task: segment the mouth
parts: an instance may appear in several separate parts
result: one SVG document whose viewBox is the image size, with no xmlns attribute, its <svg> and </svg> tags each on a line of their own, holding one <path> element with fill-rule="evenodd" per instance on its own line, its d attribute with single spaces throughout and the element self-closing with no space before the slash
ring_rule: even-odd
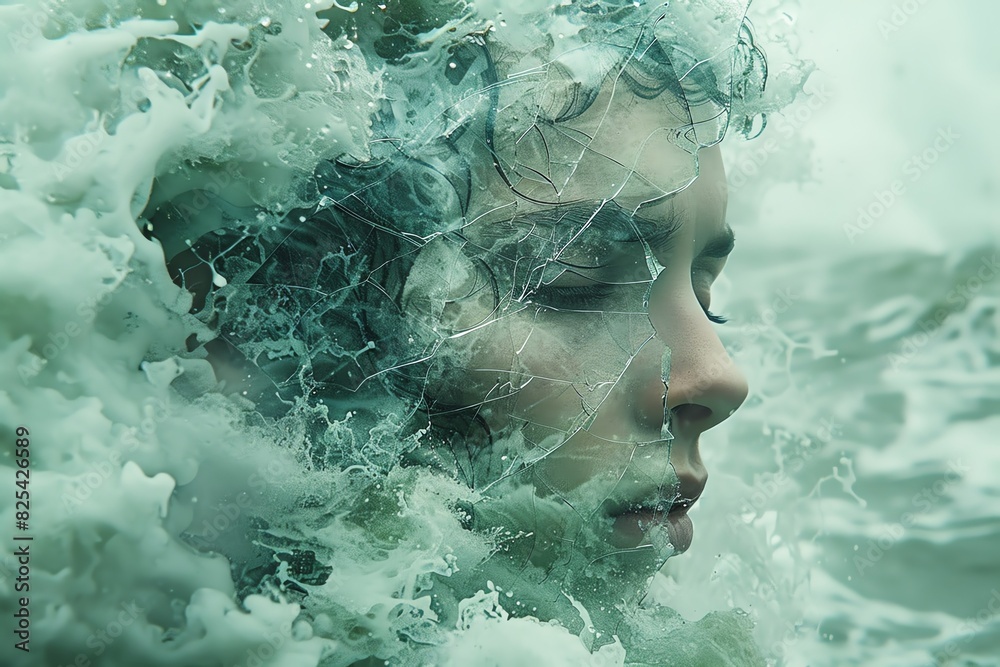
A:
<svg viewBox="0 0 1000 667">
<path fill-rule="evenodd" d="M 663 495 L 661 489 L 652 490 L 627 506 L 619 507 L 608 513 L 613 522 L 611 541 L 620 548 L 633 548 L 648 542 L 661 542 L 664 528 L 674 553 L 682 553 L 690 547 L 693 537 L 693 524 L 687 513 L 703 493 L 706 478 L 685 474 L 679 476 L 680 482 L 676 497 Z"/>
</svg>

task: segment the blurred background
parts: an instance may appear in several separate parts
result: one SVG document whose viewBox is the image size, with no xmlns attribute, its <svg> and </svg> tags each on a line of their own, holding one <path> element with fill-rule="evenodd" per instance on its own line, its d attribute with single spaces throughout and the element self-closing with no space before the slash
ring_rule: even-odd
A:
<svg viewBox="0 0 1000 667">
<path fill-rule="evenodd" d="M 722 327 L 727 343 L 751 381 L 751 398 L 735 417 L 702 440 L 706 464 L 713 471 L 701 516 L 719 513 L 720 520 L 698 522 L 700 537 L 670 573 L 672 592 L 684 592 L 687 579 L 707 575 L 716 582 L 687 610 L 690 615 L 734 603 L 757 608 L 761 641 L 788 665 L 1000 665 L 1000 494 L 995 476 L 1000 467 L 1000 230 L 997 192 L 1000 140 L 993 118 L 1000 96 L 1000 55 L 993 36 L 1000 9 L 994 2 L 881 1 L 862 4 L 755 2 L 752 12 L 760 41 L 784 40 L 799 57 L 814 61 L 817 69 L 794 104 L 772 117 L 764 134 L 751 142 L 726 141 L 730 221 L 739 238 L 718 303 L 731 322 Z M 741 599 L 726 567 L 727 550 L 749 561 L 756 552 L 767 562 L 752 599 Z M 742 528 L 754 527 L 757 542 L 740 541 Z M 747 582 L 744 563 L 737 580 Z"/>
</svg>

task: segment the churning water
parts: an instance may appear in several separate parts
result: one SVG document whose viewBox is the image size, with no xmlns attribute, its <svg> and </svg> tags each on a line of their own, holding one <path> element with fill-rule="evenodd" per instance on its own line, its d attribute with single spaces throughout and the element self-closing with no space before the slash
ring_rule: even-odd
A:
<svg viewBox="0 0 1000 667">
<path fill-rule="evenodd" d="M 245 221 L 262 249 L 286 212 L 316 205 L 320 195 L 303 185 L 320 162 L 340 156 L 368 160 L 372 111 L 393 93 L 384 74 L 407 51 L 427 48 L 451 31 L 516 30 L 548 44 L 573 38 L 574 23 L 538 19 L 538 7 L 524 1 L 373 3 L 224 1 L 52 0 L 0 6 L 0 433 L 3 437 L 0 588 L 4 664 L 51 665 L 648 665 L 1000 665 L 1000 497 L 994 479 L 1000 460 L 1000 227 L 995 213 L 999 146 L 990 118 L 997 100 L 996 7 L 984 3 L 876 2 L 851 9 L 759 1 L 750 13 L 771 65 L 771 97 L 768 127 L 751 142 L 733 136 L 724 145 L 737 248 L 715 290 L 713 308 L 731 318 L 719 334 L 751 383 L 751 394 L 739 412 L 701 440 L 711 481 L 691 515 L 699 527 L 691 550 L 666 562 L 641 606 L 624 607 L 610 632 L 598 620 L 615 602 L 524 575 L 523 586 L 496 557 L 520 539 L 516 532 L 469 530 L 462 512 L 483 500 L 465 484 L 422 467 L 385 465 L 399 452 L 401 407 L 387 403 L 375 423 L 356 406 L 322 408 L 285 396 L 286 410 L 261 415 L 253 388 L 232 394 L 221 390 L 226 370 L 206 359 L 217 322 L 166 266 L 208 232 Z M 396 8 L 416 23 L 379 46 L 380 63 L 351 29 L 350 16 Z M 316 421 L 353 458 L 351 466 L 317 465 Z M 213 290 L 247 279 L 250 269 L 233 261 L 205 264 Z M 290 333 L 285 344 L 255 350 L 271 362 L 297 353 Z M 278 302 L 252 314 L 281 323 Z M 339 343 L 358 358 L 371 348 L 346 338 Z M 424 126 L 418 108 L 404 130 L 417 137 Z M 559 512 L 531 496 L 533 513 Z M 30 509 L 16 504 L 17 491 L 30 492 Z M 532 48 L 510 33 L 511 52 Z M 592 1 L 594 9 L 634 4 Z M 316 12 L 336 28 L 323 32 Z"/>
</svg>

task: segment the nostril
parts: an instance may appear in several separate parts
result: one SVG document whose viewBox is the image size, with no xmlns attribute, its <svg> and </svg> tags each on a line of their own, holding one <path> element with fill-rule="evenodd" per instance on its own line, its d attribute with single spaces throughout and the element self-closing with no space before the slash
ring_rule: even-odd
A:
<svg viewBox="0 0 1000 667">
<path fill-rule="evenodd" d="M 706 406 L 688 403 L 674 407 L 672 412 L 675 420 L 692 423 L 702 422 L 708 420 L 714 412 Z"/>
</svg>

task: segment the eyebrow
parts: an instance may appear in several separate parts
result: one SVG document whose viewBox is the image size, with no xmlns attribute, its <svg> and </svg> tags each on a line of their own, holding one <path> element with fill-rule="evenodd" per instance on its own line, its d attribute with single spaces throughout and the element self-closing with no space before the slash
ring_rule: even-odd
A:
<svg viewBox="0 0 1000 667">
<path fill-rule="evenodd" d="M 646 220 L 641 220 L 630 215 L 614 202 L 609 201 L 598 204 L 586 204 L 576 203 L 559 205 L 549 208 L 516 215 L 512 222 L 521 222 L 551 230 L 561 224 L 569 225 L 573 232 L 572 239 L 576 239 L 587 230 L 600 231 L 607 235 L 610 242 L 637 242 L 636 234 L 646 237 L 639 230 L 637 223 L 642 222 L 644 228 L 648 226 L 651 230 L 656 228 L 656 224 Z M 572 244 L 572 240 L 564 238 L 559 251 Z"/>
<path fill-rule="evenodd" d="M 682 219 L 672 207 L 667 213 L 664 219 L 657 221 L 637 215 L 632 216 L 635 226 L 634 231 L 639 234 L 648 247 L 655 252 L 668 252 L 672 247 L 675 240 L 683 225 Z"/>
<path fill-rule="evenodd" d="M 544 224 L 563 222 L 600 229 L 615 235 L 614 240 L 625 242 L 638 241 L 634 236 L 637 232 L 643 241 L 654 251 L 665 251 L 669 250 L 682 226 L 682 221 L 676 211 L 671 209 L 664 218 L 658 221 L 635 214 L 630 214 L 613 202 L 606 202 L 598 208 L 586 205 L 573 204 L 560 206 L 527 214 L 523 219 Z M 699 254 L 697 258 L 712 259 L 725 259 L 735 247 L 735 233 L 728 223 L 721 232 L 709 239 Z"/>
<path fill-rule="evenodd" d="M 568 222 L 575 225 L 603 231 L 611 236 L 610 240 L 618 242 L 637 242 L 641 239 L 652 248 L 661 251 L 668 250 L 682 226 L 682 221 L 675 211 L 670 210 L 664 219 L 658 220 L 629 213 L 615 202 L 609 201 L 596 207 L 587 205 L 571 204 L 547 212 L 535 212 L 530 216 L 539 222 L 548 217 L 548 222 Z M 534 217 L 538 213 L 543 215 Z"/>
<path fill-rule="evenodd" d="M 634 231 L 629 223 L 631 217 L 614 202 L 605 202 L 601 204 L 590 205 L 586 204 L 572 204 L 562 205 L 525 214 L 522 219 L 530 222 L 551 225 L 562 223 L 568 223 L 580 229 L 584 227 L 603 230 L 611 233 L 622 230 Z"/>
</svg>

